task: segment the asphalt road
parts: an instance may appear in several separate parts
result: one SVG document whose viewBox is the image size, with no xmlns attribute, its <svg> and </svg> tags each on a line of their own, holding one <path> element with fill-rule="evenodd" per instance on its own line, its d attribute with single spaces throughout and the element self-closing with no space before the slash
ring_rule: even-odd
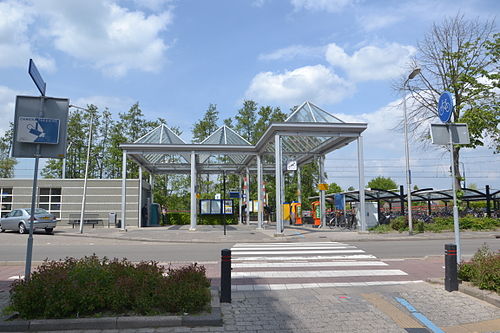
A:
<svg viewBox="0 0 500 333">
<path fill-rule="evenodd" d="M 33 261 L 40 261 L 46 259 L 59 259 L 67 257 L 80 257 L 93 254 L 110 258 L 126 258 L 133 261 L 152 260 L 163 262 L 215 262 L 220 260 L 220 251 L 225 248 L 229 248 L 235 243 L 166 243 L 90 238 L 84 238 L 41 234 L 34 234 L 34 240 Z M 376 256 L 381 259 L 388 258 L 422 258 L 428 256 L 442 255 L 444 251 L 444 244 L 451 241 L 439 240 L 405 240 L 399 241 L 391 240 L 389 241 L 361 241 L 348 243 Z M 0 261 L 21 262 L 25 260 L 26 252 L 27 236 L 11 232 L 0 233 Z M 482 239 L 462 239 L 462 255 L 466 257 L 473 255 L 480 246 L 485 243 L 492 249 L 496 251 L 500 251 L 500 239 L 486 238 Z"/>
</svg>

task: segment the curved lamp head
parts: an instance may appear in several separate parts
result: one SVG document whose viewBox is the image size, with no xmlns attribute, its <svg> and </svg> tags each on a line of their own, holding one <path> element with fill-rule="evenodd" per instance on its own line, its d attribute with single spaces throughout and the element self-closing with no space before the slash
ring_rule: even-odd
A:
<svg viewBox="0 0 500 333">
<path fill-rule="evenodd" d="M 414 78 L 416 76 L 421 72 L 421 69 L 419 68 L 415 68 L 410 74 L 408 78 L 408 80 L 410 80 Z"/>
</svg>

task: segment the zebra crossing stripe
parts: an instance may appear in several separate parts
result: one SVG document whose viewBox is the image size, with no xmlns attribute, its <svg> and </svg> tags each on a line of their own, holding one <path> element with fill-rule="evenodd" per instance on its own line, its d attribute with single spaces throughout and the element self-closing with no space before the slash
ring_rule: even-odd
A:
<svg viewBox="0 0 500 333">
<path fill-rule="evenodd" d="M 251 247 L 272 246 L 280 247 L 295 246 L 300 246 L 305 245 L 303 246 L 330 245 L 340 245 L 344 246 L 348 244 L 337 242 L 301 242 L 299 243 L 238 243 L 233 246 L 236 247 Z"/>
<path fill-rule="evenodd" d="M 255 279 L 260 278 L 312 278 L 335 277 L 347 277 L 370 276 L 396 276 L 409 275 L 401 270 L 334 270 L 332 271 L 270 271 L 248 272 L 232 272 L 231 278 L 235 279 L 244 278 L 244 279 L 251 278 Z"/>
<path fill-rule="evenodd" d="M 273 257 L 260 256 L 250 257 L 232 257 L 233 262 L 238 261 L 282 261 L 305 260 L 336 260 L 341 259 L 339 260 L 346 259 L 376 259 L 376 257 L 372 255 L 362 254 L 364 255 L 338 255 L 326 256 L 322 255 L 316 256 L 289 256 L 277 257 L 279 256 Z"/>
<path fill-rule="evenodd" d="M 364 253 L 364 250 L 354 249 L 349 249 L 345 250 L 306 250 L 302 251 L 298 250 L 288 251 L 284 250 L 270 251 L 241 251 L 233 252 L 233 257 L 239 255 L 262 255 L 269 254 L 267 255 L 278 254 L 323 254 L 346 253 Z"/>
<path fill-rule="evenodd" d="M 299 262 L 277 263 L 233 263 L 232 266 L 234 268 L 277 268 L 292 267 L 296 268 L 301 267 L 338 267 L 361 266 L 387 266 L 389 265 L 381 261 L 336 261 L 334 262 Z"/>
<path fill-rule="evenodd" d="M 236 247 L 231 248 L 231 251 L 235 253 L 239 251 L 248 251 L 261 250 L 261 251 L 268 250 L 266 251 L 273 250 L 319 250 L 321 249 L 325 250 L 342 249 L 355 249 L 356 247 L 351 245 L 347 246 L 336 245 L 334 246 L 329 246 L 323 245 L 325 246 L 289 246 L 285 247 L 281 246 L 261 247 Z"/>
<path fill-rule="evenodd" d="M 420 283 L 425 282 L 422 280 L 409 280 L 407 281 L 383 281 L 361 282 L 348 282 L 326 283 L 308 283 L 298 284 L 300 283 L 292 284 L 266 284 L 244 285 L 233 285 L 232 288 L 233 291 L 244 291 L 287 290 L 297 289 L 314 288 L 320 288 L 343 287 L 362 287 L 371 286 L 394 285 L 400 285 Z"/>
</svg>

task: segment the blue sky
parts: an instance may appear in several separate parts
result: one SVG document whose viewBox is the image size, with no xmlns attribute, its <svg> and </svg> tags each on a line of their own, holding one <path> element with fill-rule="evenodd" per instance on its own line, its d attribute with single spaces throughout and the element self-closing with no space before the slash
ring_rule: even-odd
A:
<svg viewBox="0 0 500 333">
<path fill-rule="evenodd" d="M 292 106 L 308 100 L 346 121 L 368 122 L 365 138 L 366 180 L 379 175 L 389 176 L 400 184 L 404 184 L 404 150 L 402 133 L 395 128 L 403 113 L 399 106 L 402 96 L 392 87 L 411 71 L 407 61 L 416 53 L 416 46 L 430 30 L 433 23 L 460 12 L 469 18 L 490 19 L 499 12 L 500 3 L 494 0 L 454 1 L 273 0 L 167 1 L 160 0 L 0 1 L 0 135 L 13 119 L 15 96 L 19 94 L 34 95 L 39 94 L 27 73 L 28 59 L 33 57 L 47 84 L 47 96 L 68 97 L 72 104 L 83 106 L 92 103 L 102 108 L 107 107 L 115 114 L 126 111 L 137 100 L 148 119 L 166 118 L 170 126 L 179 126 L 183 131 L 183 139 L 190 142 L 193 123 L 202 117 L 210 103 L 217 104 L 221 119 L 234 116 L 245 98 L 253 99 L 261 105 L 279 106 L 286 111 Z M 413 183 L 421 187 L 445 188 L 450 186 L 448 154 L 411 143 L 411 163 L 414 176 Z M 498 188 L 500 163 L 498 156 L 485 148 L 474 151 L 466 150 L 462 155 L 468 183 Z M 342 186 L 357 185 L 356 152 L 354 145 L 330 154 L 327 158 L 328 182 L 336 182 Z M 19 165 L 15 176 L 26 178 L 32 175 L 32 162 L 24 159 Z"/>
</svg>

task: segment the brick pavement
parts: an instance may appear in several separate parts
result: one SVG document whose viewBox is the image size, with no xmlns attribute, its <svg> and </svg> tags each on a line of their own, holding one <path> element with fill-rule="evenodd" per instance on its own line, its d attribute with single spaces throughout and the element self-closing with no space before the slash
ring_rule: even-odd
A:
<svg viewBox="0 0 500 333">
<path fill-rule="evenodd" d="M 391 306 L 398 309 L 403 315 L 412 316 L 407 310 L 395 301 L 394 297 L 405 297 L 414 307 L 437 325 L 449 332 L 458 331 L 458 324 L 473 324 L 466 326 L 470 330 L 462 330 L 458 332 L 500 332 L 500 325 L 492 320 L 500 318 L 500 309 L 491 305 L 459 292 L 446 292 L 440 287 L 423 283 L 413 285 L 348 288 L 320 288 L 280 291 L 234 292 L 232 296 L 233 300 L 231 304 L 222 304 L 224 323 L 222 327 L 175 328 L 71 331 L 84 333 L 147 332 L 223 332 L 269 333 L 267 332 L 294 333 L 352 332 L 357 333 L 426 332 L 426 330 L 408 330 L 399 322 L 379 308 L 366 295 L 375 295 Z M 486 328 L 481 328 L 480 322 L 487 323 Z"/>
</svg>

